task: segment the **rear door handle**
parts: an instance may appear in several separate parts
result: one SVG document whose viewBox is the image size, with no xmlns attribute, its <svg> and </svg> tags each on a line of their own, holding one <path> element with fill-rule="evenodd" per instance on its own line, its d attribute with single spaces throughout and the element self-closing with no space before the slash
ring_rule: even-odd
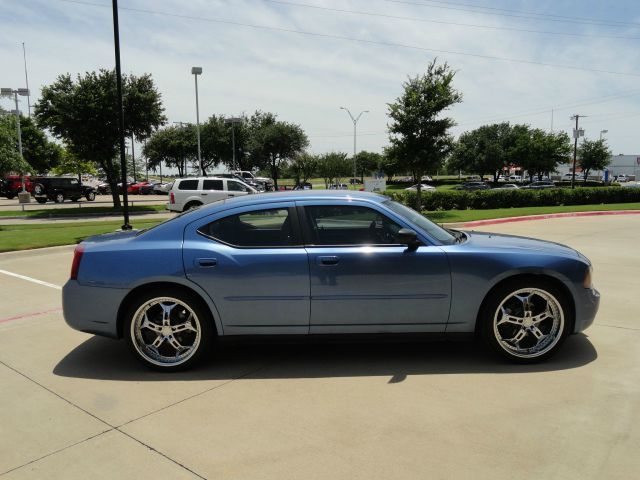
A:
<svg viewBox="0 0 640 480">
<path fill-rule="evenodd" d="M 208 268 L 215 267 L 217 264 L 217 259 L 215 258 L 197 258 L 196 261 L 197 266 L 204 268 Z"/>
<path fill-rule="evenodd" d="M 317 263 L 322 266 L 334 266 L 338 264 L 339 262 L 339 257 L 335 256 L 320 256 L 318 257 L 317 258 Z"/>
</svg>

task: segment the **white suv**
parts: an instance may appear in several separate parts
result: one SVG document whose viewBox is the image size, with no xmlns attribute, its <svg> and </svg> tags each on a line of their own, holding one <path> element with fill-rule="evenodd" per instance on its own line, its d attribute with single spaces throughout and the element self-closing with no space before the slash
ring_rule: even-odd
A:
<svg viewBox="0 0 640 480">
<path fill-rule="evenodd" d="M 166 207 L 171 211 L 182 212 L 201 205 L 210 203 L 230 197 L 258 193 L 256 189 L 238 180 L 225 178 L 211 177 L 201 177 L 197 178 L 184 178 L 175 180 L 169 195 L 170 200 Z"/>
</svg>

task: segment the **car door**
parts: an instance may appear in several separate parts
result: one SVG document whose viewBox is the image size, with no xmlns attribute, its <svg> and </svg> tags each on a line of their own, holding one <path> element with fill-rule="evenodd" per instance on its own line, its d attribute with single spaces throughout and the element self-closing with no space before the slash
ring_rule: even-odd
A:
<svg viewBox="0 0 640 480">
<path fill-rule="evenodd" d="M 250 193 L 250 191 L 247 186 L 240 182 L 232 179 L 228 179 L 224 181 L 226 181 L 227 185 L 227 194 L 232 197 L 237 196 L 241 196 L 246 195 Z"/>
<path fill-rule="evenodd" d="M 205 290 L 210 296 L 216 306 L 226 335 L 267 334 L 306 334 L 309 330 L 309 269 L 306 251 L 302 244 L 294 202 L 279 202 L 261 206 L 241 207 L 229 210 L 195 221 L 186 227 L 183 248 L 183 259 L 186 276 Z"/>
<path fill-rule="evenodd" d="M 424 245 L 411 252 L 396 239 L 399 228 L 413 228 L 398 216 L 375 205 L 352 202 L 345 204 L 331 204 L 312 202 L 298 202 L 305 236 L 305 242 L 309 260 L 311 299 L 310 333 L 441 332 L 445 330 L 449 313 L 451 289 L 450 268 L 445 254 L 442 249 L 423 240 Z"/>
</svg>

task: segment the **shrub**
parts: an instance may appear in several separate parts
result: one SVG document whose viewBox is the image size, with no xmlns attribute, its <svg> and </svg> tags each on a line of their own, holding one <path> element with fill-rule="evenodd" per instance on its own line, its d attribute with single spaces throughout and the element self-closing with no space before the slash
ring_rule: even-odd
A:
<svg viewBox="0 0 640 480">
<path fill-rule="evenodd" d="M 585 188 L 567 189 L 563 188 L 530 190 L 504 190 L 500 189 L 492 190 L 464 191 L 431 191 L 422 193 L 422 200 L 423 208 L 428 211 L 447 210 L 490 209 L 540 206 L 575 205 L 640 202 L 640 189 L 615 187 L 583 187 Z M 409 206 L 414 206 L 416 193 L 412 191 L 389 191 L 384 193 L 391 198 Z"/>
</svg>

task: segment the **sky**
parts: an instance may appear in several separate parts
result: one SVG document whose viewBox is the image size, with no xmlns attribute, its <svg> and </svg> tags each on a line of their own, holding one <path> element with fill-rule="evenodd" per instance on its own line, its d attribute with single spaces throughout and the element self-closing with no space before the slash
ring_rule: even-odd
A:
<svg viewBox="0 0 640 480">
<path fill-rule="evenodd" d="M 233 116 L 258 110 L 275 112 L 281 120 L 301 125 L 310 139 L 310 152 L 353 151 L 353 125 L 342 105 L 355 115 L 367 109 L 358 122 L 357 149 L 380 152 L 388 142 L 387 104 L 397 99 L 407 78 L 424 72 L 434 57 L 456 71 L 454 85 L 463 95 L 463 102 L 446 113 L 456 121 L 454 136 L 488 123 L 506 121 L 572 133 L 572 114 L 587 115 L 579 120 L 587 139 L 598 139 L 602 129 L 614 154 L 640 154 L 640 3 L 636 0 L 602 1 L 499 0 L 189 0 L 119 0 L 122 71 L 127 74 L 151 73 L 163 100 L 169 122 L 196 122 L 193 65 L 204 69 L 198 80 L 201 120 L 215 113 Z M 22 42 L 25 46 L 32 105 L 38 99 L 40 88 L 64 73 L 75 75 L 103 68 L 115 68 L 111 3 L 107 0 L 0 0 L 0 87 L 25 87 Z M 14 108 L 6 97 L 0 104 L 5 109 Z M 19 107 L 26 113 L 26 100 Z"/>
</svg>

